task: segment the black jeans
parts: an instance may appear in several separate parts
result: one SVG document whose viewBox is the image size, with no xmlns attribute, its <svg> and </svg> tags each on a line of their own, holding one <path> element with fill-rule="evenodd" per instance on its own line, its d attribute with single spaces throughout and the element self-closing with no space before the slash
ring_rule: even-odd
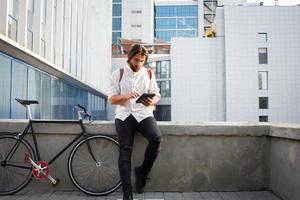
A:
<svg viewBox="0 0 300 200">
<path fill-rule="evenodd" d="M 154 117 L 148 117 L 143 120 L 139 122 L 131 115 L 123 121 L 119 119 L 115 119 L 115 124 L 119 139 L 120 144 L 119 165 L 119 169 L 122 185 L 123 192 L 132 190 L 131 179 L 131 157 L 133 146 L 134 140 L 134 136 L 137 131 L 141 133 L 148 141 L 148 145 L 144 155 L 144 159 L 143 163 L 141 167 L 141 171 L 144 176 L 147 176 L 150 171 L 157 156 L 160 150 L 161 134 L 156 121 Z"/>
</svg>

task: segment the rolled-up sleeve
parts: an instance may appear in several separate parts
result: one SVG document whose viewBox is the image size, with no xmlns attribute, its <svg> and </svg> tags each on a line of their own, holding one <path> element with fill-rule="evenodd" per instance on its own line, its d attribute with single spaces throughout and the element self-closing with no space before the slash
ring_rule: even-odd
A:
<svg viewBox="0 0 300 200">
<path fill-rule="evenodd" d="M 160 90 L 157 84 L 156 78 L 155 75 L 151 69 L 152 76 L 150 82 L 150 88 L 149 93 L 153 93 L 160 98 L 161 98 Z"/>
<path fill-rule="evenodd" d="M 112 96 L 116 95 L 119 95 L 120 94 L 119 79 L 120 77 L 119 70 L 115 70 L 112 74 L 110 80 L 110 87 L 108 93 L 108 98 L 109 100 Z"/>
</svg>

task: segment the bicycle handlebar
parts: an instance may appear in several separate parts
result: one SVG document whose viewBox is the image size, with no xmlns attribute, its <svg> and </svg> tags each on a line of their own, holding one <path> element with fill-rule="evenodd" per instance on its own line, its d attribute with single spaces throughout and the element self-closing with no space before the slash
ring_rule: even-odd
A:
<svg viewBox="0 0 300 200">
<path fill-rule="evenodd" d="M 81 104 L 76 104 L 78 105 L 74 107 L 78 110 L 78 115 L 80 119 L 80 112 L 78 108 L 82 109 L 84 114 L 83 117 L 84 120 L 87 116 L 88 118 L 88 120 L 91 121 L 91 117 L 93 117 L 87 112 L 85 107 L 80 105 Z"/>
<path fill-rule="evenodd" d="M 79 104 L 76 105 L 80 108 L 86 113 L 86 108 L 82 106 Z"/>
</svg>

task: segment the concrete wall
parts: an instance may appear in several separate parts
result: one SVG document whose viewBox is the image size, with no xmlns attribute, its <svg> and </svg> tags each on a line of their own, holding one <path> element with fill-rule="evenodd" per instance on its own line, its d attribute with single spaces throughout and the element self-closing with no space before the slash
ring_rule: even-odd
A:
<svg viewBox="0 0 300 200">
<path fill-rule="evenodd" d="M 159 122 L 162 135 L 162 150 L 150 174 L 150 181 L 146 188 L 147 191 L 245 191 L 270 189 L 279 196 L 287 200 L 296 200 L 300 195 L 298 188 L 300 187 L 300 125 L 283 124 L 247 123 L 181 123 Z M 62 125 L 54 124 L 50 125 L 40 124 L 33 127 L 38 133 L 38 139 L 42 157 L 46 160 L 53 156 L 57 151 L 71 140 L 80 130 L 79 126 L 73 125 Z M 54 177 L 59 177 L 61 181 L 57 189 L 70 190 L 75 190 L 68 176 L 67 165 L 68 151 L 52 165 L 51 172 Z M 107 121 L 98 121 L 91 124 L 85 124 L 88 133 L 94 134 L 99 133 L 116 137 L 114 123 Z M 135 139 L 132 161 L 133 167 L 141 164 L 147 142 L 139 133 Z M 25 121 L 10 121 L 0 120 L 0 134 L 20 131 L 25 125 Z M 46 181 L 41 183 L 34 180 L 30 185 L 36 189 L 42 189 L 51 185 Z"/>
<path fill-rule="evenodd" d="M 300 132 L 299 125 L 291 127 L 277 126 L 271 127 L 270 133 L 272 137 L 271 139 L 270 164 L 270 184 L 269 188 L 275 193 L 283 199 L 292 200 L 296 200 L 300 198 L 300 141 Z"/>
<path fill-rule="evenodd" d="M 150 175 L 151 180 L 147 186 L 147 191 L 223 191 L 254 190 L 263 190 L 267 188 L 268 184 L 267 168 L 268 160 L 268 140 L 265 136 L 268 130 L 268 126 L 244 125 L 239 126 L 231 125 L 220 125 L 220 126 L 200 124 L 184 124 L 160 123 L 160 128 L 163 135 L 162 150 L 158 159 Z M 69 125 L 59 125 L 55 124 L 45 127 L 45 124 L 33 126 L 37 132 L 42 132 L 38 136 L 42 156 L 46 161 L 52 156 L 62 147 L 68 143 L 74 135 L 69 133 L 79 133 L 79 126 Z M 59 177 L 61 181 L 58 189 L 75 189 L 69 179 L 66 166 L 67 165 L 68 151 L 52 166 L 51 171 L 54 177 Z M 91 125 L 85 124 L 89 133 L 100 133 L 115 136 L 115 132 L 114 125 L 110 122 L 96 122 Z M 136 137 L 132 161 L 134 166 L 140 165 L 142 161 L 147 141 L 140 135 Z M 1 132 L 13 132 L 21 130 L 25 124 L 21 122 L 9 122 L 0 123 L 0 128 Z M 41 184 L 34 180 L 31 184 L 38 188 L 43 188 L 50 184 L 47 182 Z"/>
</svg>

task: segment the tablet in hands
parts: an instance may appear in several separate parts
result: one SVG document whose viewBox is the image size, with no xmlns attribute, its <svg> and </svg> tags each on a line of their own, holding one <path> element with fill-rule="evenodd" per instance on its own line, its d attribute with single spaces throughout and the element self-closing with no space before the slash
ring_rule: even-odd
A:
<svg viewBox="0 0 300 200">
<path fill-rule="evenodd" d="M 141 101 L 145 99 L 150 98 L 152 99 L 155 95 L 156 94 L 148 93 L 143 93 L 136 101 L 136 103 L 141 103 Z"/>
</svg>

